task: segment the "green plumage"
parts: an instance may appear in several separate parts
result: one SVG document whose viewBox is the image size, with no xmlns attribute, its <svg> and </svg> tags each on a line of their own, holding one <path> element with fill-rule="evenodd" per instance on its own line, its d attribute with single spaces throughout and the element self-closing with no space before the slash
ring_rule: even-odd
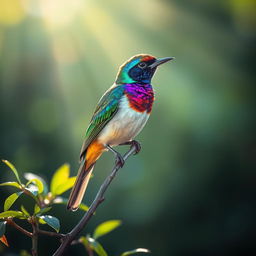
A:
<svg viewBox="0 0 256 256">
<path fill-rule="evenodd" d="M 112 87 L 103 95 L 98 104 L 86 132 L 86 139 L 83 144 L 80 154 L 81 161 L 84 157 L 87 148 L 90 144 L 102 130 L 108 122 L 112 119 L 114 115 L 117 111 L 120 100 L 124 94 L 124 87 L 121 85 L 117 85 L 119 86 Z"/>
</svg>

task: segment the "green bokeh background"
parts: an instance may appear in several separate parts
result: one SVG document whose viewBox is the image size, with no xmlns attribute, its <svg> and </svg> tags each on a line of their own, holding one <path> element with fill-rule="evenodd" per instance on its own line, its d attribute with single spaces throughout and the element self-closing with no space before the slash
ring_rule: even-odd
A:
<svg viewBox="0 0 256 256">
<path fill-rule="evenodd" d="M 120 172 L 106 195 L 106 200 L 83 233 L 91 232 L 100 222 L 111 219 L 121 219 L 124 225 L 100 240 L 110 255 L 118 255 L 123 251 L 139 247 L 149 248 L 155 256 L 212 255 L 256 255 L 255 186 L 256 182 L 255 93 L 255 48 L 256 2 L 252 0 L 111 0 L 107 1 L 77 0 L 0 0 L 0 106 L 1 126 L 0 158 L 7 159 L 13 163 L 21 173 L 35 172 L 49 181 L 53 172 L 66 161 L 71 164 L 72 174 L 76 175 L 80 148 L 92 113 L 99 98 L 113 82 L 119 66 L 134 54 L 147 53 L 160 57 L 175 56 L 175 61 L 164 65 L 158 70 L 152 82 L 156 92 L 156 100 L 151 118 L 138 139 L 142 144 L 142 150 L 140 154 L 130 159 Z M 113 156 L 107 152 L 98 162 L 84 202 L 90 203 L 104 178 L 109 172 L 113 164 Z M 11 247 L 7 249 L 0 245 L 0 255 L 17 255 L 21 248 L 30 250 L 30 240 L 8 227 L 7 236 Z M 52 211 L 61 221 L 61 232 L 68 232 L 81 217 L 82 212 L 68 213 L 62 205 Z M 39 245 L 40 255 L 50 255 L 59 245 L 53 238 L 41 238 Z M 0 167 L 0 182 L 13 178 L 2 163 Z M 69 249 L 68 255 L 85 255 L 84 249 L 78 245 Z M 1 202 L 12 190 L 1 189 Z"/>
</svg>

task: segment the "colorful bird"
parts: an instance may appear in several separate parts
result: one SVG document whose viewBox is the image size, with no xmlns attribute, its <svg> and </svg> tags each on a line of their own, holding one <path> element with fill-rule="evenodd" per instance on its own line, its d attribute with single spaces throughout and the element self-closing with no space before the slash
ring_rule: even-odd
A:
<svg viewBox="0 0 256 256">
<path fill-rule="evenodd" d="M 122 65 L 119 70 L 114 84 L 105 93 L 100 100 L 94 113 L 86 133 L 86 139 L 83 144 L 80 155 L 81 163 L 76 180 L 70 195 L 67 208 L 74 211 L 77 210 L 82 200 L 89 180 L 96 162 L 103 152 L 109 150 L 114 153 L 117 162 L 123 167 L 124 161 L 120 153 L 113 149 L 113 146 L 122 145 L 128 145 L 135 146 L 137 154 L 140 150 L 140 144 L 134 139 L 144 126 L 149 118 L 154 100 L 154 92 L 151 84 L 151 80 L 158 66 L 173 59 L 173 57 L 169 57 L 157 59 L 150 55 L 141 54 L 134 56 Z"/>
</svg>

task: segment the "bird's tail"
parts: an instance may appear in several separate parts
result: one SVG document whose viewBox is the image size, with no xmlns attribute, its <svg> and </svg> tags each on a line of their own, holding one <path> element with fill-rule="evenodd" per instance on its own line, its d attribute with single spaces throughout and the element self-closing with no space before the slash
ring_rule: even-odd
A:
<svg viewBox="0 0 256 256">
<path fill-rule="evenodd" d="M 94 141 L 94 142 L 90 144 L 86 151 L 85 159 L 81 162 L 81 163 L 75 183 L 70 194 L 70 196 L 67 205 L 67 209 L 71 209 L 72 211 L 76 211 L 79 207 L 80 204 L 82 200 L 87 186 L 94 167 L 96 160 L 100 157 L 104 150 L 104 146 L 96 141 Z"/>
</svg>

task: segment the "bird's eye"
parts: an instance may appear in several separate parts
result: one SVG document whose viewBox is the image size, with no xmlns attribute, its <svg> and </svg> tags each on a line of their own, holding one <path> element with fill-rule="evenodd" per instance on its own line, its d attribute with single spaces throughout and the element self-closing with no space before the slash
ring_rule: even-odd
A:
<svg viewBox="0 0 256 256">
<path fill-rule="evenodd" d="M 139 68 L 143 69 L 147 67 L 147 64 L 144 62 L 140 62 L 138 65 Z"/>
</svg>

